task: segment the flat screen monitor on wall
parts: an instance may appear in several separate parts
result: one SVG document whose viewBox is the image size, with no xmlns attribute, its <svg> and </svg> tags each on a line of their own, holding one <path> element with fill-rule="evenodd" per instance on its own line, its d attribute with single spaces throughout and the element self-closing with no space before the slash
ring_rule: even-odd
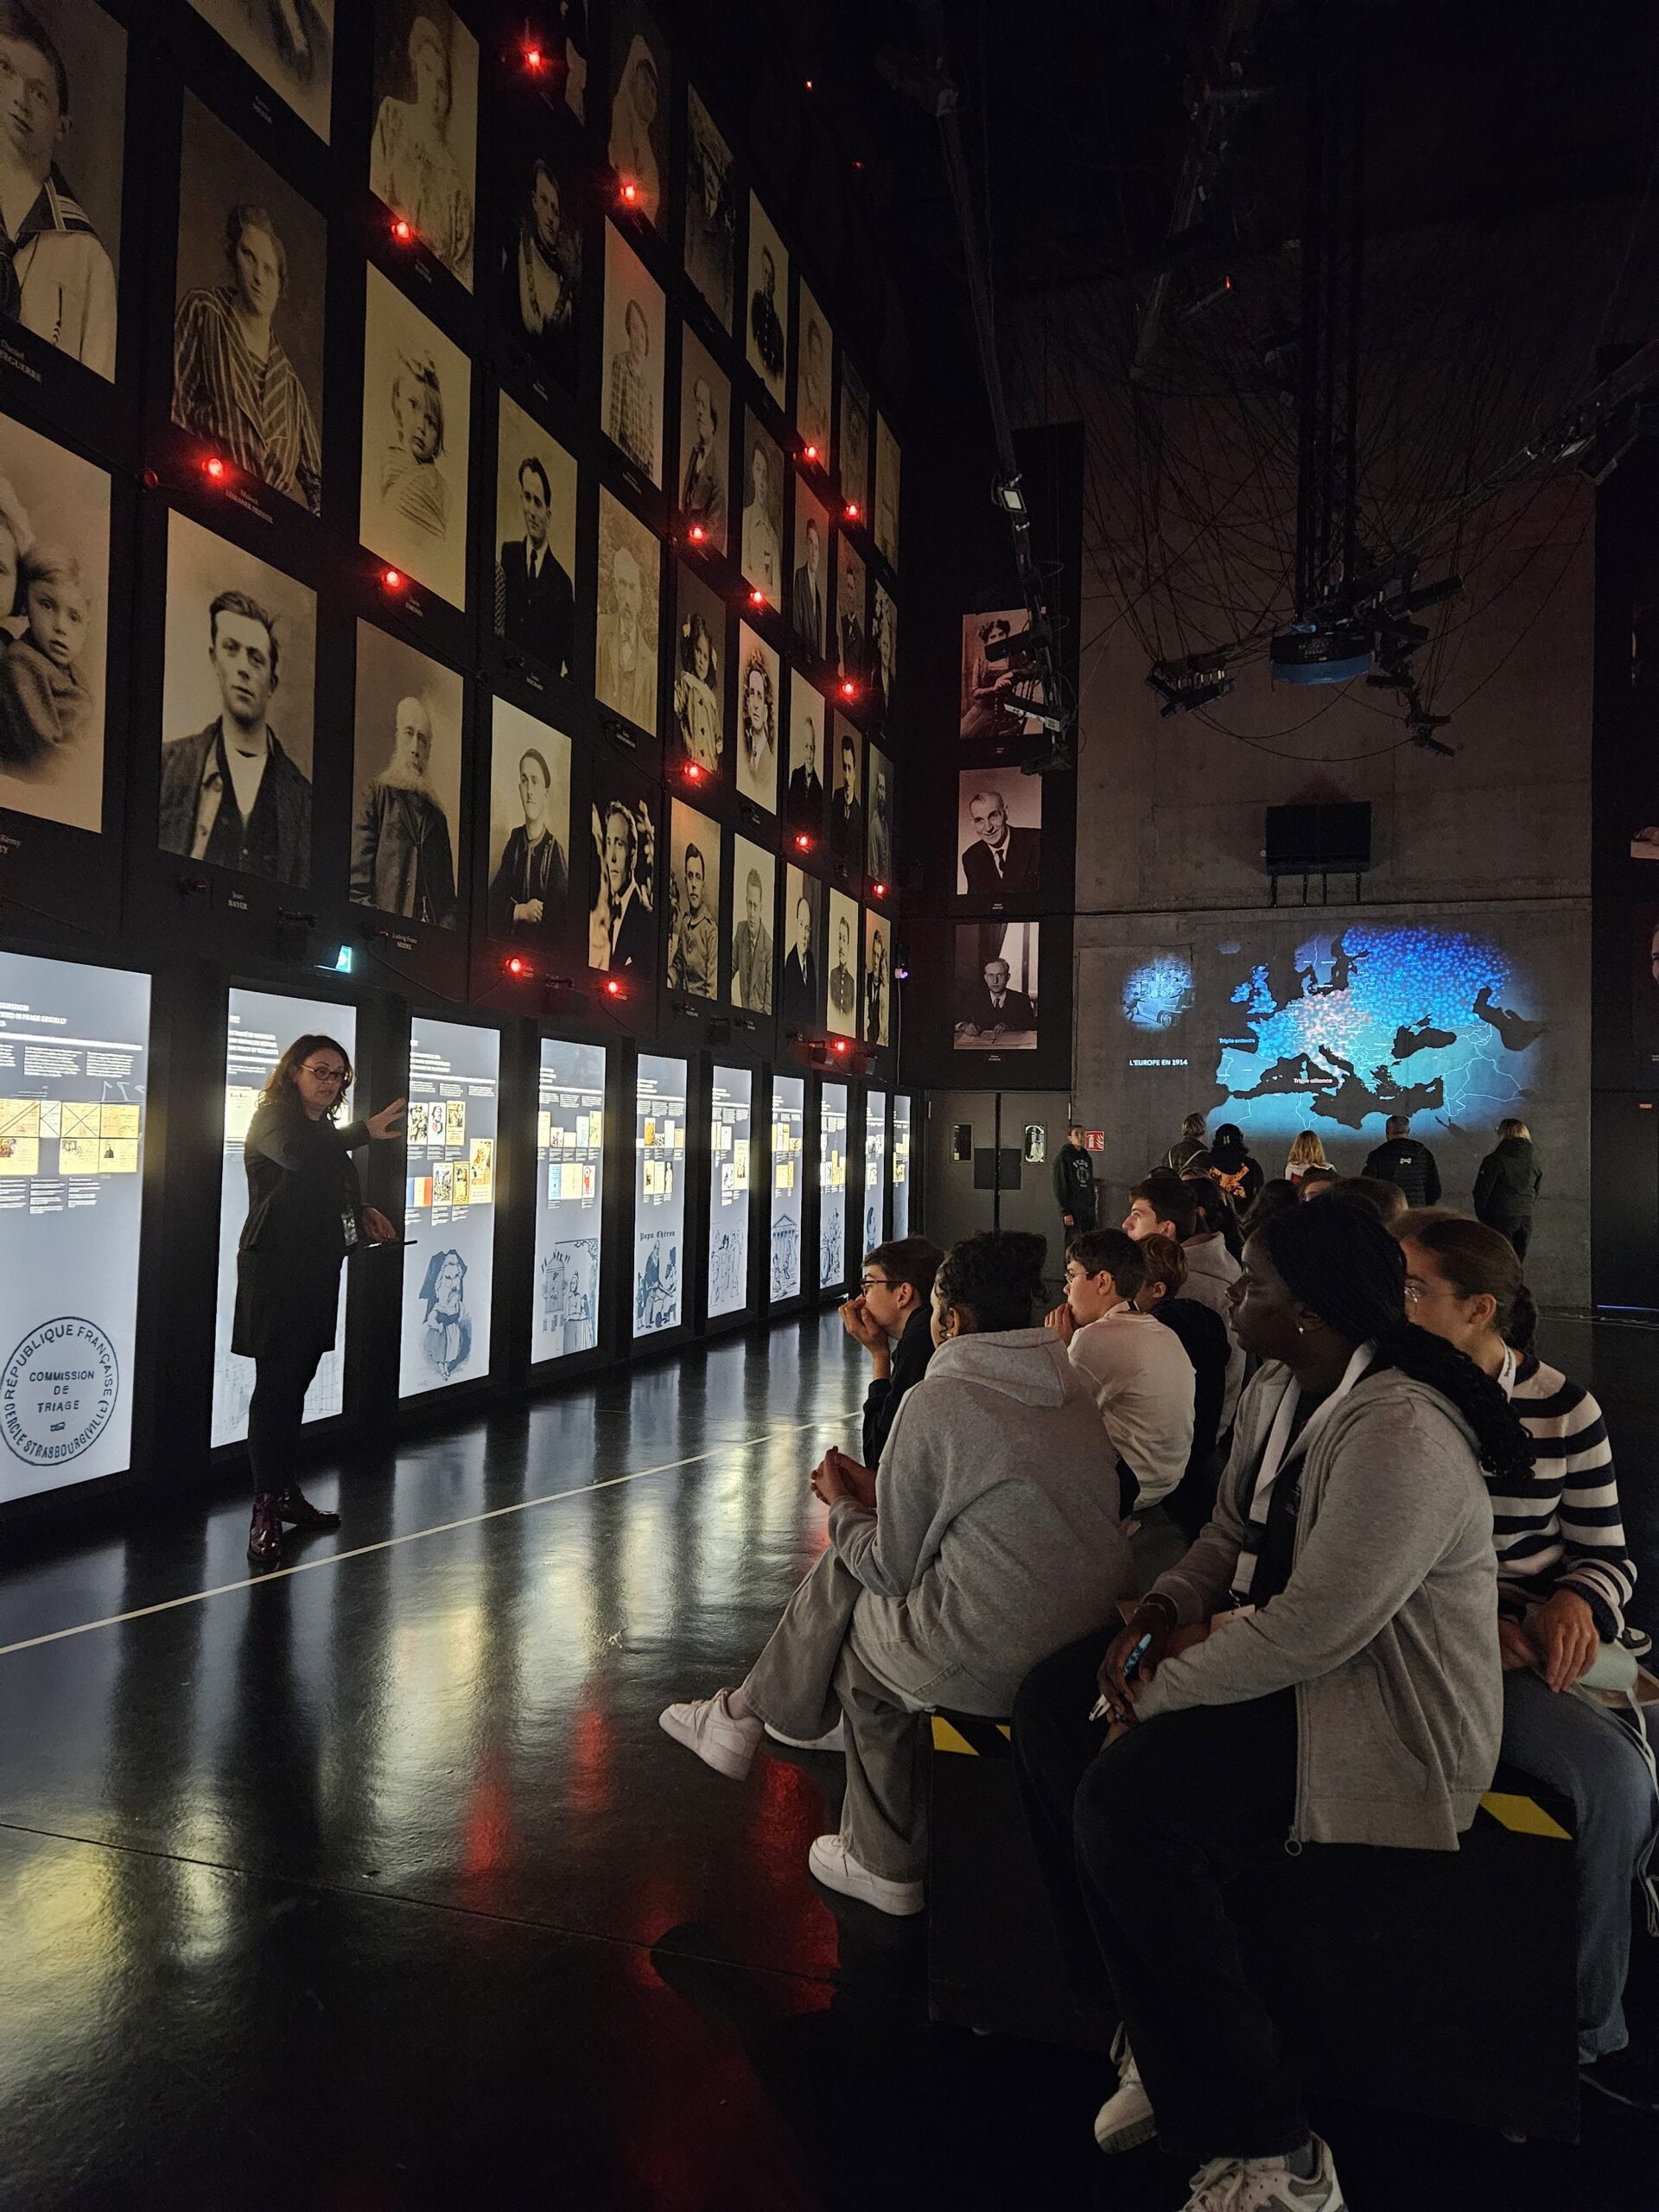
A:
<svg viewBox="0 0 1659 2212">
<path fill-rule="evenodd" d="M 708 1285 L 708 1313 L 710 1319 L 742 1311 L 747 1301 L 751 1176 L 753 1077 L 749 1071 L 716 1065 L 714 1069 L 711 1107 Z"/>
<path fill-rule="evenodd" d="M 404 1235 L 410 1247 L 404 1259 L 400 1392 L 405 1397 L 487 1376 L 490 1368 L 500 1038 L 494 1029 L 416 1017 L 410 1035 Z"/>
<path fill-rule="evenodd" d="M 848 1090 L 846 1084 L 826 1082 L 822 1084 L 820 1101 L 820 1175 L 819 1288 L 829 1289 L 843 1285 L 847 1275 L 846 1231 Z"/>
<path fill-rule="evenodd" d="M 769 1237 L 769 1301 L 776 1304 L 798 1297 L 801 1292 L 804 1176 L 804 1078 L 779 1075 L 772 1084 L 772 1193 Z"/>
<path fill-rule="evenodd" d="M 0 953 L 0 1499 L 17 1498 L 126 1470 L 130 1459 L 131 1403 L 147 1085 L 150 984 L 145 975 Z"/>
<path fill-rule="evenodd" d="M 899 1093 L 894 1096 L 893 1105 L 892 1170 L 893 1195 L 892 1234 L 895 1239 L 906 1237 L 911 1233 L 911 1187 L 910 1179 L 912 1108 L 909 1094 Z"/>
<path fill-rule="evenodd" d="M 531 1356 L 533 1363 L 556 1359 L 597 1348 L 602 1249 L 603 1151 L 607 1048 L 543 1037 L 541 1046 L 537 1127 L 537 1185 Z"/>
<path fill-rule="evenodd" d="M 884 1094 L 872 1090 L 866 1095 L 863 1193 L 863 1253 L 867 1253 L 881 1242 L 884 1219 L 887 1136 L 887 1100 Z"/>
<path fill-rule="evenodd" d="M 685 1060 L 642 1054 L 637 1065 L 634 1259 L 632 1282 L 632 1331 L 637 1338 L 677 1328 L 683 1318 L 683 1251 L 687 1070 Z"/>
<path fill-rule="evenodd" d="M 355 1010 L 348 1006 L 232 987 L 229 995 L 212 1439 L 214 1447 L 243 1440 L 247 1433 L 247 1411 L 254 1379 L 254 1363 L 231 1350 L 237 1278 L 237 1247 L 248 1208 L 243 1142 L 263 1087 L 289 1044 L 304 1033 L 325 1033 L 338 1042 L 349 1060 L 355 1052 Z M 334 1348 L 324 1355 L 305 1402 L 304 1417 L 308 1424 L 343 1412 L 346 1278 L 342 1268 Z M 343 1128 L 353 1118 L 353 1093 L 346 1094 L 336 1118 Z"/>
</svg>

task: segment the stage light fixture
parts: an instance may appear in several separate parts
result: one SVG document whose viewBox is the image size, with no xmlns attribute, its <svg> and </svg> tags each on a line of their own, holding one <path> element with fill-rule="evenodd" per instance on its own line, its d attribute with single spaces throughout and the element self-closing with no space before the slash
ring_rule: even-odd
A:
<svg viewBox="0 0 1659 2212">
<path fill-rule="evenodd" d="M 1003 512 L 1023 518 L 1028 512 L 1020 478 L 1017 476 L 997 481 L 993 487 L 993 504 Z"/>
<path fill-rule="evenodd" d="M 902 982 L 909 981 L 910 970 L 906 964 L 895 964 L 893 972 L 895 981 Z"/>
</svg>

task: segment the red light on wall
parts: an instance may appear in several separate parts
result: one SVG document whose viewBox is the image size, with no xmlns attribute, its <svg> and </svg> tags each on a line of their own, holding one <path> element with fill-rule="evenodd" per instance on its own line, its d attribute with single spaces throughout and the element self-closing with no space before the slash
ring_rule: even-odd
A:
<svg viewBox="0 0 1659 2212">
<path fill-rule="evenodd" d="M 399 245 L 407 245 L 413 240 L 415 234 L 413 226 L 406 218 L 399 216 L 394 219 L 391 225 L 391 236 Z"/>
<path fill-rule="evenodd" d="M 220 456 L 215 454 L 208 457 L 203 463 L 203 472 L 209 480 L 217 485 L 224 482 L 228 474 L 227 465 Z"/>
<path fill-rule="evenodd" d="M 819 460 L 819 450 L 815 442 L 807 442 L 803 448 L 803 458 L 809 462 L 815 463 Z"/>
<path fill-rule="evenodd" d="M 757 608 L 764 607 L 767 605 L 766 595 L 758 586 L 751 588 L 748 596 L 750 605 Z"/>
<path fill-rule="evenodd" d="M 844 506 L 843 512 L 845 519 L 849 523 L 858 523 L 861 518 L 861 510 L 860 505 L 855 500 L 849 500 Z"/>
<path fill-rule="evenodd" d="M 613 1000 L 621 1000 L 625 995 L 624 986 L 620 978 L 613 976 L 607 976 L 603 988 L 605 995 Z"/>
<path fill-rule="evenodd" d="M 524 49 L 524 59 L 526 67 L 532 71 L 539 71 L 543 65 L 544 56 L 539 47 L 531 44 Z"/>
<path fill-rule="evenodd" d="M 858 688 L 855 680 L 850 677 L 842 679 L 839 688 L 842 696 L 849 701 L 856 697 Z"/>
<path fill-rule="evenodd" d="M 694 784 L 699 783 L 702 780 L 705 772 L 699 763 L 693 761 L 686 764 L 684 769 L 685 777 L 688 781 Z"/>
<path fill-rule="evenodd" d="M 841 1038 L 836 1038 L 830 1041 L 830 1049 L 838 1057 L 845 1057 L 850 1048 L 847 1039 Z"/>
<path fill-rule="evenodd" d="M 521 980 L 531 977 L 533 971 L 530 963 L 524 956 L 515 953 L 507 956 L 502 962 L 502 969 L 505 976 L 512 980 Z"/>
<path fill-rule="evenodd" d="M 871 887 L 873 895 L 879 899 L 885 899 L 888 893 L 888 886 L 883 880 L 876 880 Z"/>
<path fill-rule="evenodd" d="M 689 542 L 694 544 L 701 544 L 706 542 L 707 533 L 705 527 L 702 524 L 695 523 L 690 526 L 688 532 Z"/>
<path fill-rule="evenodd" d="M 641 189 L 637 181 L 631 177 L 625 176 L 619 181 L 618 197 L 623 206 L 632 208 L 636 207 L 640 204 Z"/>
<path fill-rule="evenodd" d="M 394 567 L 387 566 L 380 573 L 380 582 L 384 589 L 389 593 L 401 593 L 405 588 L 407 580 L 402 572 Z"/>
<path fill-rule="evenodd" d="M 802 831 L 797 833 L 793 841 L 795 849 L 804 853 L 811 850 L 812 840 L 808 833 Z"/>
</svg>

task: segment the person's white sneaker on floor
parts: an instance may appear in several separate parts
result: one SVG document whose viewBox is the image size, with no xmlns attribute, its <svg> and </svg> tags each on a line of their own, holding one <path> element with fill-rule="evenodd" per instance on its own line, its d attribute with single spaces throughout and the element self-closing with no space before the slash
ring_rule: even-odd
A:
<svg viewBox="0 0 1659 2212">
<path fill-rule="evenodd" d="M 670 1705 L 658 1717 L 662 1729 L 719 1773 L 740 1781 L 746 1777 L 764 1732 L 761 1721 L 755 1717 L 735 1718 L 729 1710 L 729 1690 L 709 1698 Z"/>
<path fill-rule="evenodd" d="M 809 1870 L 818 1881 L 838 1893 L 868 1904 L 893 1916 L 911 1916 L 924 1910 L 924 1885 L 919 1881 L 896 1881 L 872 1873 L 852 1856 L 844 1834 L 818 1836 L 809 1851 Z"/>
<path fill-rule="evenodd" d="M 1095 2138 L 1101 2151 L 1109 2155 L 1125 2152 L 1152 2139 L 1157 2129 L 1151 2101 L 1144 2087 L 1125 2031 L 1120 2027 L 1112 2044 L 1111 2056 L 1118 2066 L 1118 2088 L 1100 2109 L 1095 2122 Z"/>
<path fill-rule="evenodd" d="M 800 1738 L 786 1734 L 769 1722 L 765 1724 L 765 1732 L 772 1739 L 788 1747 L 811 1751 L 842 1753 L 847 1748 L 843 1722 L 839 1717 L 832 1730 L 821 1736 L 810 1738 Z"/>
<path fill-rule="evenodd" d="M 1191 2194 L 1184 2212 L 1344 2212 L 1344 2202 L 1328 2146 L 1316 2135 L 1310 2139 L 1315 2164 L 1311 2178 L 1296 2175 L 1285 2158 L 1224 2158 L 1211 2161 L 1192 2177 Z"/>
</svg>

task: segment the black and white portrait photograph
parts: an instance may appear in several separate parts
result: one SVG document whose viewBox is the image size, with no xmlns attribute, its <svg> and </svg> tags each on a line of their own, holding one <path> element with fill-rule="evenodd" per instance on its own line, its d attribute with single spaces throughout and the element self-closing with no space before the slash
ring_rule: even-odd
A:
<svg viewBox="0 0 1659 2212">
<path fill-rule="evenodd" d="M 821 927 L 823 887 L 818 880 L 791 864 L 785 867 L 784 926 L 787 940 L 784 961 L 782 1001 L 784 1015 L 791 1024 L 817 1028 L 823 1021 Z"/>
<path fill-rule="evenodd" d="M 731 149 L 694 88 L 687 95 L 687 162 L 684 256 L 686 272 L 724 330 L 731 331 L 734 283 L 735 218 L 734 164 Z"/>
<path fill-rule="evenodd" d="M 891 925 L 887 916 L 873 909 L 864 910 L 865 927 L 862 1035 L 867 1044 L 878 1048 L 891 1045 L 891 993 L 892 988 Z"/>
<path fill-rule="evenodd" d="M 720 959 L 721 834 L 719 825 L 677 798 L 671 803 L 670 872 L 668 887 L 667 988 L 674 993 L 712 1000 L 718 996 Z"/>
<path fill-rule="evenodd" d="M 762 593 L 769 606 L 781 610 L 783 603 L 783 560 L 784 463 L 781 451 L 751 410 L 745 410 L 740 567 L 746 582 Z"/>
<path fill-rule="evenodd" d="M 422 243 L 468 291 L 474 282 L 479 55 L 478 42 L 446 0 L 377 0 L 373 91 L 376 115 L 370 150 L 370 190 L 394 215 L 406 220 Z"/>
<path fill-rule="evenodd" d="M 808 658 L 815 663 L 826 659 L 830 542 L 827 510 L 802 483 L 796 487 L 790 606 L 790 620 L 797 639 Z"/>
<path fill-rule="evenodd" d="M 471 366 L 462 352 L 372 265 L 367 270 L 360 505 L 360 540 L 373 553 L 459 608 L 465 608 Z"/>
<path fill-rule="evenodd" d="M 169 518 L 158 842 L 162 851 L 298 888 L 310 879 L 316 616 L 313 591 L 175 512 Z"/>
<path fill-rule="evenodd" d="M 857 507 L 859 518 L 868 520 L 870 510 L 871 404 L 868 388 L 858 369 L 843 350 L 842 359 L 837 470 L 842 501 Z"/>
<path fill-rule="evenodd" d="M 828 769 L 823 743 L 829 726 L 829 709 L 821 694 L 811 684 L 798 679 L 791 685 L 785 819 L 790 832 L 807 835 L 816 847 L 823 840 Z"/>
<path fill-rule="evenodd" d="M 873 533 L 877 550 L 893 570 L 898 568 L 900 460 L 899 446 L 884 416 L 878 413 L 876 419 L 875 480 Z"/>
<path fill-rule="evenodd" d="M 956 1051 L 1036 1050 L 1039 1003 L 1038 976 L 1039 925 L 1034 922 L 998 923 L 959 925 L 956 930 L 953 1046 Z"/>
<path fill-rule="evenodd" d="M 685 329 L 682 350 L 678 505 L 685 529 L 701 528 L 705 536 L 698 542 L 724 556 L 728 551 L 728 468 L 731 397 L 729 381 L 691 330 Z"/>
<path fill-rule="evenodd" d="M 957 893 L 990 897 L 1036 895 L 1040 887 L 1040 831 L 1043 779 L 1011 770 L 964 771 L 959 777 Z"/>
<path fill-rule="evenodd" d="M 599 514 L 595 696 L 600 704 L 654 736 L 657 730 L 658 673 L 661 547 L 653 533 L 601 487 Z"/>
<path fill-rule="evenodd" d="M 795 423 L 803 444 L 815 447 L 817 464 L 828 469 L 831 450 L 832 334 L 830 321 L 804 280 L 799 286 L 799 318 L 800 337 L 797 382 Z"/>
<path fill-rule="evenodd" d="M 335 0 L 191 0 L 196 10 L 325 143 L 329 140 L 333 77 Z"/>
<path fill-rule="evenodd" d="M 779 410 L 785 408 L 789 302 L 789 259 L 778 232 L 753 192 L 750 195 L 750 213 L 745 336 L 747 359 Z"/>
<path fill-rule="evenodd" d="M 875 713 L 886 722 L 893 710 L 896 667 L 898 609 L 891 594 L 878 577 L 874 586 L 871 623 L 870 660 L 871 703 Z"/>
<path fill-rule="evenodd" d="M 430 927 L 453 931 L 458 925 L 461 889 L 457 871 L 461 772 L 463 679 L 401 641 L 360 620 L 357 626 L 354 798 L 350 861 L 351 901 Z"/>
<path fill-rule="evenodd" d="M 1017 675 L 1007 658 L 995 653 L 995 646 L 1029 630 L 1029 611 L 1021 607 L 964 615 L 962 626 L 959 735 L 965 740 L 1008 739 L 1035 733 L 1038 725 L 1030 722 L 1008 702 Z"/>
<path fill-rule="evenodd" d="M 665 309 L 663 292 L 613 225 L 606 223 L 603 346 L 605 370 L 603 423 L 607 435 L 625 457 L 656 486 L 662 486 L 665 335 Z"/>
<path fill-rule="evenodd" d="M 746 623 L 740 623 L 738 634 L 736 786 L 740 795 L 771 813 L 777 811 L 778 746 L 781 666 L 779 654 Z"/>
<path fill-rule="evenodd" d="M 868 569 L 844 531 L 836 539 L 836 575 L 835 661 L 838 679 L 862 687 L 868 678 L 869 664 L 868 620 Z"/>
<path fill-rule="evenodd" d="M 321 512 L 326 226 L 321 216 L 192 95 L 185 95 L 173 358 L 172 420 L 239 471 L 316 514 Z"/>
<path fill-rule="evenodd" d="M 653 982 L 657 970 L 658 800 L 653 788 L 634 773 L 613 764 L 596 767 L 590 828 L 592 895 L 589 917 L 588 964 L 591 969 L 623 974 L 644 988 Z"/>
<path fill-rule="evenodd" d="M 535 957 L 550 957 L 560 945 L 569 891 L 571 739 L 499 696 L 493 702 L 487 921 L 491 938 L 512 943 Z"/>
<path fill-rule="evenodd" d="M 574 645 L 577 468 L 574 458 L 505 392 L 500 393 L 496 481 L 494 630 L 511 652 L 531 657 L 557 677 L 569 674 Z"/>
<path fill-rule="evenodd" d="M 561 53 L 564 66 L 564 105 L 579 122 L 585 120 L 587 91 L 589 72 L 590 38 L 588 0 L 556 0 L 554 10 L 556 51 Z"/>
<path fill-rule="evenodd" d="M 108 380 L 115 376 L 125 98 L 126 34 L 93 0 L 9 0 L 0 13 L 0 79 L 6 94 L 0 117 L 0 324 L 10 324 Z"/>
<path fill-rule="evenodd" d="M 608 159 L 620 185 L 632 184 L 638 195 L 632 203 L 660 230 L 666 219 L 664 186 L 669 138 L 670 88 L 668 50 L 656 22 L 637 0 L 615 0 L 610 12 L 612 74 Z"/>
<path fill-rule="evenodd" d="M 771 1014 L 773 1005 L 774 974 L 773 922 L 776 865 L 773 855 L 739 836 L 734 842 L 733 862 L 732 926 L 729 954 L 730 1002 L 750 1014 Z"/>
<path fill-rule="evenodd" d="M 865 849 L 865 820 L 861 793 L 861 742 L 858 730 L 839 713 L 834 717 L 834 755 L 827 841 L 831 857 L 853 872 L 862 870 Z"/>
<path fill-rule="evenodd" d="M 5 416 L 0 416 L 0 813 L 10 810 L 92 832 L 102 829 L 109 601 L 110 479 L 106 474 Z"/>
<path fill-rule="evenodd" d="M 825 1006 L 823 1018 L 828 1030 L 849 1036 L 856 1036 L 860 1025 L 859 986 L 859 909 L 853 899 L 833 887 L 829 893 Z"/>
<path fill-rule="evenodd" d="M 866 832 L 865 873 L 871 882 L 891 882 L 893 875 L 893 792 L 892 764 L 887 755 L 872 743 L 866 749 Z"/>
<path fill-rule="evenodd" d="M 722 601 L 692 569 L 681 563 L 676 566 L 676 630 L 672 709 L 674 744 L 679 763 L 712 779 L 720 774 L 723 765 L 728 667 L 726 646 L 726 609 Z"/>
<path fill-rule="evenodd" d="M 504 120 L 509 136 L 499 217 L 499 306 L 502 327 L 538 372 L 551 378 L 569 391 L 575 391 L 580 370 L 577 339 L 583 285 L 583 248 L 581 181 L 575 167 L 556 152 L 546 109 L 531 101 Z"/>
</svg>

